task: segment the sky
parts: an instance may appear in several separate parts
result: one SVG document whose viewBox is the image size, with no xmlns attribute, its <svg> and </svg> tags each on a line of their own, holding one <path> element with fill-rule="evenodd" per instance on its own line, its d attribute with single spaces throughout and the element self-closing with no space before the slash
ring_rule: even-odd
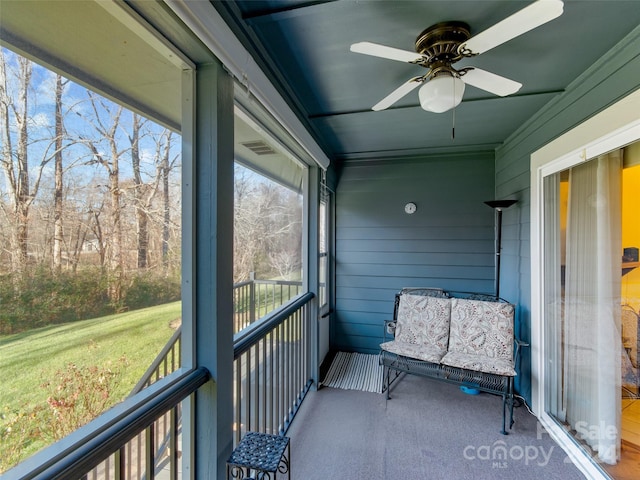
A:
<svg viewBox="0 0 640 480">
<path fill-rule="evenodd" d="M 42 66 L 32 63 L 33 67 L 28 97 L 28 134 L 29 138 L 28 157 L 32 185 L 42 160 L 51 159 L 54 147 L 52 141 L 55 124 L 55 74 Z M 96 144 L 100 153 L 108 154 L 110 148 L 93 126 L 101 123 L 107 130 L 112 124 L 112 115 L 119 108 L 115 103 L 103 97 L 97 96 L 96 109 L 92 107 L 87 89 L 71 81 L 66 81 L 62 98 L 64 125 L 70 137 L 77 141 L 81 138 L 90 139 Z M 92 157 L 88 146 L 68 140 L 63 156 L 64 165 L 73 176 L 76 182 L 90 183 L 96 177 L 106 177 L 106 170 L 98 165 L 86 165 Z M 166 128 L 149 121 L 146 125 L 144 137 L 140 140 L 140 151 L 143 174 L 148 182 L 155 170 L 154 161 L 156 149 L 155 139 L 166 133 Z M 118 149 L 122 152 L 119 163 L 122 180 L 133 177 L 129 152 L 130 144 L 127 135 L 131 130 L 133 112 L 125 110 L 121 118 L 121 128 L 117 130 Z M 18 55 L 2 47 L 7 67 L 7 90 L 17 106 L 20 82 L 18 70 Z M 181 148 L 179 135 L 174 132 L 171 159 L 179 158 Z M 52 181 L 54 164 L 50 160 L 43 170 L 43 182 Z M 13 148 L 15 149 L 17 128 L 14 115 L 10 114 L 9 125 L 12 137 Z M 0 177 L 0 198 L 8 193 L 8 185 L 4 172 Z"/>
</svg>

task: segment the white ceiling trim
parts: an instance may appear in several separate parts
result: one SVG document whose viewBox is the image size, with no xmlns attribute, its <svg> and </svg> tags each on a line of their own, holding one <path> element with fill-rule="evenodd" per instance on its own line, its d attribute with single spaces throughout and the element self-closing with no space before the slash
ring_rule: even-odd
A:
<svg viewBox="0 0 640 480">
<path fill-rule="evenodd" d="M 112 2 L 98 1 L 97 4 L 103 8 L 123 25 L 128 28 L 146 43 L 157 51 L 171 63 L 178 68 L 182 70 L 189 69 L 195 69 L 195 65 L 192 61 L 165 38 L 158 33 L 151 25 L 126 4 L 118 2 Z"/>
<path fill-rule="evenodd" d="M 330 160 L 319 146 L 287 103 L 224 21 L 209 1 L 193 2 L 185 2 L 177 0 L 164 0 L 177 16 L 187 25 L 227 68 L 258 100 L 289 132 L 292 136 L 309 154 L 324 170 L 329 166 Z"/>
<path fill-rule="evenodd" d="M 0 44 L 7 46 L 14 51 L 126 107 L 177 131 L 181 128 L 181 106 L 182 72 L 194 68 L 193 63 L 124 2 L 104 1 L 6 1 L 0 0 Z"/>
</svg>

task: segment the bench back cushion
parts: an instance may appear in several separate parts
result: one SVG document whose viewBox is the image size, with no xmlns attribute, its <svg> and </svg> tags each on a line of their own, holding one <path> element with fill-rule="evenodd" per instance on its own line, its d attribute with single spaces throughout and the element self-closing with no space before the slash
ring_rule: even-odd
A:
<svg viewBox="0 0 640 480">
<path fill-rule="evenodd" d="M 481 301 L 453 298 L 451 305 L 451 330 L 449 342 L 449 352 L 465 354 L 480 355 L 495 359 L 502 359 L 511 362 L 513 358 L 514 340 L 514 305 L 507 303 Z"/>
<path fill-rule="evenodd" d="M 400 298 L 397 314 L 395 339 L 406 344 L 427 345 L 435 347 L 443 353 L 447 351 L 449 334 L 451 300 L 447 298 L 438 298 L 430 296 L 403 294 Z"/>
</svg>

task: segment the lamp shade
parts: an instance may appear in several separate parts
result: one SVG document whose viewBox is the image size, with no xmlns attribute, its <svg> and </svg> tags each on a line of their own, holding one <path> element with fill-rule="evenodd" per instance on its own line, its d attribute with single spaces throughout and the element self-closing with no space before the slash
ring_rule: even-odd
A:
<svg viewBox="0 0 640 480">
<path fill-rule="evenodd" d="M 419 98 L 421 106 L 424 110 L 436 113 L 441 113 L 451 109 L 460 104 L 465 90 L 465 83 L 458 77 L 448 74 L 444 75 L 439 75 L 433 78 L 422 86 L 419 91 Z"/>
<path fill-rule="evenodd" d="M 514 204 L 517 203 L 517 199 L 507 199 L 505 200 L 499 200 L 485 201 L 484 203 L 491 207 L 491 208 L 498 209 L 508 208 Z"/>
</svg>

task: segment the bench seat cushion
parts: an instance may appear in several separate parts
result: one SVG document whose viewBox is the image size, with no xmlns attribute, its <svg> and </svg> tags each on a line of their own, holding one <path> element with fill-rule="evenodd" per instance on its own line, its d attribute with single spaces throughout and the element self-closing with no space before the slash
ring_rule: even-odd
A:
<svg viewBox="0 0 640 480">
<path fill-rule="evenodd" d="M 395 340 L 381 344 L 382 349 L 392 353 L 428 362 L 439 363 L 447 350 L 449 333 L 451 300 L 447 298 L 439 298 L 427 295 L 421 295 L 403 294 L 400 298 L 397 313 L 395 333 Z"/>
<path fill-rule="evenodd" d="M 448 366 L 461 368 L 469 370 L 508 376 L 515 376 L 516 374 L 512 360 L 503 358 L 493 358 L 483 355 L 449 352 L 442 358 L 441 363 Z"/>
<path fill-rule="evenodd" d="M 422 345 L 432 345 L 447 351 L 448 344 L 451 310 L 451 299 L 419 295 L 405 295 L 401 297 L 397 313 L 395 339 L 400 341 Z"/>
<path fill-rule="evenodd" d="M 399 355 L 419 360 L 438 364 L 445 353 L 444 349 L 430 345 L 418 345 L 413 343 L 409 343 L 398 340 L 394 340 L 381 344 L 380 347 L 384 350 Z"/>
<path fill-rule="evenodd" d="M 508 303 L 493 302 L 453 298 L 451 302 L 451 325 L 448 352 L 442 360 L 442 364 L 490 373 L 496 373 L 504 375 L 514 375 L 513 357 L 514 345 L 514 306 Z"/>
</svg>

